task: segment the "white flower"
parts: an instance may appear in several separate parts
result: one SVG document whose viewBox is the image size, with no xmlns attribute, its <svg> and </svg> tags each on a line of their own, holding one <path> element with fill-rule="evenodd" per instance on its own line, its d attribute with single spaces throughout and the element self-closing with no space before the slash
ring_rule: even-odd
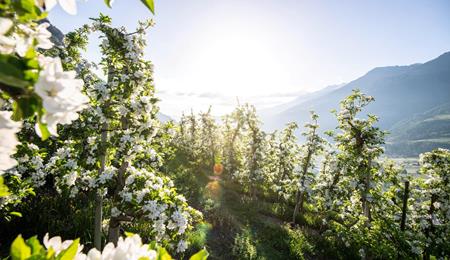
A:
<svg viewBox="0 0 450 260">
<path fill-rule="evenodd" d="M 34 29 L 24 24 L 20 24 L 17 26 L 22 33 L 23 34 L 15 34 L 16 47 L 16 51 L 20 56 L 24 56 L 28 50 L 33 44 L 36 40 L 37 43 L 36 48 L 49 49 L 53 47 L 53 44 L 50 39 L 52 35 L 47 29 L 50 25 L 49 23 L 43 23 L 38 25 Z"/>
<path fill-rule="evenodd" d="M 132 197 L 132 193 L 128 192 L 123 192 L 122 195 L 123 200 L 127 202 L 131 202 L 133 195 Z"/>
<path fill-rule="evenodd" d="M 55 252 L 55 255 L 57 255 L 62 251 L 68 248 L 73 242 L 74 241 L 70 240 L 62 241 L 61 237 L 57 236 L 49 239 L 49 237 L 48 232 L 44 237 L 43 244 L 44 242 L 44 246 L 48 249 L 52 248 Z M 79 246 L 78 249 L 78 253 L 79 255 L 81 251 L 83 247 L 83 246 Z"/>
<path fill-rule="evenodd" d="M 57 3 L 58 2 L 62 8 L 63 10 L 72 15 L 75 15 L 77 12 L 76 0 L 44 0 L 46 10 L 48 11 L 52 9 Z"/>
<path fill-rule="evenodd" d="M 85 103 L 87 103 L 88 99 L 81 91 L 83 85 L 83 81 L 79 79 L 75 79 L 76 74 L 75 71 L 63 71 L 60 58 L 42 57 L 40 59 L 40 63 L 43 68 L 40 74 L 39 79 L 35 86 L 35 91 L 42 99 L 46 113 L 43 118 L 43 122 L 46 123 L 49 131 L 52 135 L 57 135 L 57 123 L 67 124 L 78 118 L 78 112 L 85 107 Z M 37 128 L 38 135 L 40 133 L 38 126 Z"/>
<path fill-rule="evenodd" d="M 144 196 L 150 192 L 151 191 L 147 188 L 137 191 L 136 192 L 136 199 L 139 204 L 142 200 L 143 200 Z"/>
<path fill-rule="evenodd" d="M 359 255 L 363 258 L 365 258 L 365 254 L 366 256 L 365 251 L 362 247 L 358 252 L 359 252 Z"/>
<path fill-rule="evenodd" d="M 125 106 L 121 105 L 120 107 L 119 105 L 118 111 L 121 116 L 122 116 L 126 115 L 129 111 Z"/>
<path fill-rule="evenodd" d="M 96 158 L 89 156 L 88 157 L 86 161 L 87 164 L 90 165 L 94 165 L 96 161 Z"/>
<path fill-rule="evenodd" d="M 68 159 L 66 165 L 64 165 L 68 168 L 73 169 L 77 168 L 77 162 L 73 159 Z"/>
<path fill-rule="evenodd" d="M 411 251 L 415 254 L 420 255 L 422 252 L 421 248 L 413 246 L 411 249 Z"/>
<path fill-rule="evenodd" d="M 5 36 L 5 35 L 11 28 L 13 24 L 12 20 L 7 18 L 0 17 L 0 53 L 3 54 L 10 54 L 14 52 L 15 46 L 16 43 L 14 38 L 12 37 Z"/>
<path fill-rule="evenodd" d="M 111 215 L 112 217 L 116 217 L 120 215 L 121 213 L 121 211 L 115 207 L 114 207 L 112 208 L 111 209 Z"/>
<path fill-rule="evenodd" d="M 177 246 L 177 247 L 176 251 L 179 252 L 184 252 L 187 248 L 188 245 L 186 241 L 182 240 L 180 240 Z"/>
<path fill-rule="evenodd" d="M 87 140 L 88 144 L 92 145 L 95 144 L 96 138 L 95 136 L 91 137 L 88 137 Z"/>
<path fill-rule="evenodd" d="M 157 254 L 156 251 L 149 249 L 149 245 L 145 244 L 142 244 L 141 238 L 137 235 L 133 235 L 124 239 L 120 237 L 117 244 L 116 248 L 113 243 L 108 243 L 101 252 L 94 248 L 89 251 L 87 255 L 81 255 L 76 259 L 95 260 L 113 260 L 126 259 L 130 260 L 147 259 L 151 260 L 156 259 Z"/>
<path fill-rule="evenodd" d="M 72 172 L 66 176 L 66 183 L 69 187 L 75 185 L 75 182 L 78 176 L 77 172 Z"/>
<path fill-rule="evenodd" d="M 12 112 L 6 111 L 0 111 L 0 175 L 6 170 L 15 166 L 16 165 L 16 161 L 10 157 L 14 153 L 16 145 L 19 143 L 15 134 L 19 131 L 22 124 L 19 122 L 15 122 L 10 119 Z"/>
<path fill-rule="evenodd" d="M 144 76 L 144 73 L 143 72 L 139 70 L 140 71 L 136 71 L 134 74 L 134 75 L 136 78 L 140 78 Z"/>
</svg>

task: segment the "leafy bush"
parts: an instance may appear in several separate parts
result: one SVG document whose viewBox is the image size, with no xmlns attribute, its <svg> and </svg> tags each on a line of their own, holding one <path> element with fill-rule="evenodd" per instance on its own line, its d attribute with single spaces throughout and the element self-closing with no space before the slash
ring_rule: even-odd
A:
<svg viewBox="0 0 450 260">
<path fill-rule="evenodd" d="M 257 259 L 257 251 L 254 238 L 252 232 L 250 228 L 247 227 L 242 230 L 242 232 L 236 235 L 232 250 L 233 255 L 237 258 L 235 259 L 250 260 Z"/>
<path fill-rule="evenodd" d="M 211 224 L 204 222 L 199 224 L 194 228 L 195 231 L 190 234 L 187 239 L 190 245 L 190 250 L 200 250 L 200 249 L 205 247 L 208 234 L 212 228 Z"/>
<path fill-rule="evenodd" d="M 305 259 L 304 255 L 310 255 L 314 252 L 314 248 L 309 242 L 301 230 L 297 229 L 293 229 L 286 227 L 289 238 L 289 251 L 291 256 L 296 259 Z"/>
</svg>

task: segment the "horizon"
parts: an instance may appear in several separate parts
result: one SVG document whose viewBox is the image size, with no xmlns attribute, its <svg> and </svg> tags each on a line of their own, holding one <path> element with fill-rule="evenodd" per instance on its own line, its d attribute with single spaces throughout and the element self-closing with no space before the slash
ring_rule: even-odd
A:
<svg viewBox="0 0 450 260">
<path fill-rule="evenodd" d="M 450 34 L 448 30 L 450 23 L 446 16 L 450 8 L 450 1 L 423 2 L 419 1 L 382 1 L 361 3 L 357 1 L 338 3 L 331 1 L 309 2 L 288 1 L 284 2 L 262 1 L 256 6 L 250 1 L 230 1 L 226 3 L 193 1 L 156 2 L 156 15 L 152 15 L 137 2 L 115 1 L 111 10 L 101 2 L 78 3 L 78 15 L 68 16 L 58 7 L 50 13 L 49 20 L 65 33 L 88 22 L 88 18 L 98 16 L 99 11 L 111 16 L 114 24 L 120 24 L 130 29 L 135 27 L 139 19 L 152 18 L 157 23 L 147 34 L 148 45 L 145 56 L 155 64 L 155 85 L 160 102 L 161 112 L 177 119 L 183 112 L 206 110 L 212 104 L 214 116 L 219 116 L 230 111 L 235 107 L 237 98 L 243 103 L 248 102 L 255 105 L 259 110 L 286 103 L 305 93 L 316 91 L 331 85 L 347 83 L 363 75 L 375 67 L 401 66 L 427 62 L 449 51 Z M 86 55 L 91 60 L 98 60 L 97 42 L 94 38 Z M 126 14 L 122 12 L 125 8 L 130 11 Z"/>
</svg>

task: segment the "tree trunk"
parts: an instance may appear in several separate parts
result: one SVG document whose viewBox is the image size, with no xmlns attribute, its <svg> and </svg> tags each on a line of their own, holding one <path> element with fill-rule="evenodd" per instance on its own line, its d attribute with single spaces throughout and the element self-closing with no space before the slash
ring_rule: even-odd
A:
<svg viewBox="0 0 450 260">
<path fill-rule="evenodd" d="M 409 196 L 409 181 L 405 181 L 405 186 L 402 209 L 401 227 L 401 231 L 404 231 L 405 229 L 406 223 L 407 207 L 407 203 Z"/>
<path fill-rule="evenodd" d="M 121 221 L 119 217 L 111 217 L 109 224 L 108 233 L 108 241 L 114 243 L 116 246 L 120 233 L 120 227 Z M 114 195 L 113 199 L 118 200 L 120 200 L 119 195 L 119 193 L 123 190 L 125 183 L 125 173 L 128 166 L 128 162 L 124 161 L 123 161 L 118 171 L 117 182 L 117 186 Z"/>
<path fill-rule="evenodd" d="M 117 218 L 113 217 L 111 217 L 109 225 L 108 236 L 108 241 L 114 243 L 116 246 L 120 235 L 120 222 Z"/>
<path fill-rule="evenodd" d="M 102 248 L 101 244 L 102 230 L 102 199 L 103 201 L 102 194 L 98 190 L 95 199 L 95 205 L 94 238 L 94 244 L 96 249 L 101 250 Z M 101 146 L 102 152 L 100 156 L 100 168 L 98 174 L 100 175 L 104 172 L 106 163 L 106 150 L 105 146 L 107 139 L 107 134 L 108 124 L 104 123 L 102 127 L 101 140 Z"/>
<path fill-rule="evenodd" d="M 310 163 L 312 156 L 313 151 L 309 148 L 307 153 L 307 157 L 305 161 L 305 163 L 302 168 L 302 173 L 303 179 L 299 180 L 299 186 L 296 192 L 296 201 L 293 216 L 293 222 L 295 225 L 295 220 L 298 213 L 303 213 L 304 192 L 304 190 L 299 190 L 303 188 L 305 181 L 305 180 Z"/>
<path fill-rule="evenodd" d="M 296 196 L 296 202 L 293 215 L 293 221 L 292 219 L 293 224 L 296 224 L 296 220 L 298 213 L 303 213 L 304 194 L 303 190 L 301 193 L 299 190 L 298 191 L 297 189 Z"/>
<path fill-rule="evenodd" d="M 116 182 L 116 188 L 114 192 L 113 199 L 115 201 L 120 201 L 121 199 L 119 195 L 119 194 L 123 189 L 125 185 L 125 178 L 126 178 L 125 174 L 129 164 L 124 158 L 118 170 L 118 172 Z M 111 217 L 109 225 L 108 236 L 108 241 L 114 243 L 114 245 L 117 245 L 118 240 L 120 233 L 120 227 L 121 221 L 119 217 L 121 216 L 117 217 Z M 128 123 L 127 118 L 123 117 L 121 119 L 122 127 L 123 131 L 124 130 L 128 128 Z"/>
<path fill-rule="evenodd" d="M 371 160 L 369 160 L 367 167 L 365 170 L 366 173 L 364 182 L 365 184 L 364 193 L 362 197 L 363 211 L 364 216 L 367 218 L 367 223 L 370 223 L 371 221 L 371 214 L 370 203 L 367 199 L 370 189 L 370 183 L 371 179 L 370 170 Z"/>
<path fill-rule="evenodd" d="M 101 251 L 102 249 L 101 241 L 102 231 L 102 194 L 98 191 L 97 191 L 95 199 L 95 208 L 94 237 L 94 245 L 97 250 Z"/>
</svg>

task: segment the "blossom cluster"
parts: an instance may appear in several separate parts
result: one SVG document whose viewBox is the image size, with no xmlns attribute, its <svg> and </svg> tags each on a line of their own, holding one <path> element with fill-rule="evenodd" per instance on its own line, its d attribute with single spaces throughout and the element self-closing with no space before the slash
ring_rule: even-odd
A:
<svg viewBox="0 0 450 260">
<path fill-rule="evenodd" d="M 0 137 L 1 135 L 0 142 L 0 177 L 4 171 L 11 168 L 16 165 L 16 161 L 9 156 L 14 153 L 17 145 L 19 143 L 17 139 L 16 133 L 20 131 L 21 123 L 19 122 L 15 122 L 11 120 L 12 112 L 6 111 L 0 111 Z"/>
<path fill-rule="evenodd" d="M 150 228 L 142 232 L 147 238 L 151 238 L 178 252 L 186 251 L 188 244 L 185 237 L 193 227 L 193 223 L 201 218 L 201 213 L 188 206 L 185 198 L 177 193 L 172 181 L 158 172 L 162 165 L 162 157 L 159 153 L 160 143 L 155 138 L 159 131 L 160 124 L 156 116 L 158 109 L 154 95 L 151 63 L 143 59 L 144 37 L 145 30 L 152 22 L 141 23 L 135 34 L 127 34 L 124 28 L 111 28 L 106 18 L 95 21 L 93 25 L 84 27 L 78 31 L 76 36 L 69 34 L 65 41 L 67 47 L 59 52 L 65 68 L 75 68 L 79 77 L 84 81 L 84 86 L 89 102 L 75 120 L 59 129 L 58 142 L 51 147 L 38 147 L 31 143 L 20 145 L 15 157 L 22 163 L 9 172 L 23 179 L 37 189 L 51 184 L 63 196 L 75 197 L 82 193 L 100 193 L 110 204 L 110 223 L 145 222 Z M 69 56 L 69 53 L 77 53 L 78 47 L 70 40 L 87 38 L 87 33 L 101 31 L 103 39 L 101 46 L 103 61 L 98 65 L 89 63 L 78 57 Z M 92 66 L 104 67 L 109 79 L 105 82 L 91 71 Z M 61 68 L 54 67 L 58 74 Z M 29 137 L 23 134 L 24 141 Z"/>
<path fill-rule="evenodd" d="M 74 260 L 96 260 L 100 259 L 104 260 L 123 259 L 137 260 L 140 259 L 147 259 L 152 260 L 157 258 L 157 251 L 151 249 L 148 244 L 143 244 L 139 235 L 135 234 L 124 238 L 120 237 L 116 246 L 112 243 L 107 243 L 101 252 L 95 248 L 90 249 L 86 254 L 82 252 L 83 248 L 83 244 L 78 246 Z M 53 250 L 54 254 L 57 255 L 66 250 L 75 242 L 72 240 L 67 240 L 63 241 L 61 237 L 57 236 L 50 238 L 48 234 L 46 234 L 43 240 L 43 244 L 47 250 Z"/>
<path fill-rule="evenodd" d="M 37 57 L 39 65 L 39 75 L 37 81 L 34 86 L 34 91 L 42 101 L 44 111 L 36 124 L 36 132 L 41 136 L 43 135 L 40 123 L 45 124 L 50 134 L 57 135 L 57 124 L 67 124 L 78 118 L 78 112 L 82 110 L 88 101 L 87 97 L 82 93 L 83 81 L 76 78 L 76 71 L 64 71 L 62 67 L 61 60 L 57 57 L 45 56 L 39 53 Z M 50 24 L 46 22 L 39 24 L 32 22 L 22 23 L 15 18 L 0 17 L 0 54 L 5 55 L 17 55 L 22 58 L 29 58 L 31 52 L 51 49 L 54 45 L 51 40 L 52 35 L 48 29 Z M 3 168 L 8 167 L 13 165 L 10 160 L 13 151 L 12 146 L 16 138 L 10 134 L 18 131 L 12 131 L 11 126 L 16 125 L 6 111 L 2 111 L 2 123 L 0 126 L 0 131 L 5 131 L 5 136 L 11 137 L 3 141 L 8 143 L 3 144 L 0 153 L 0 163 Z"/>
</svg>

